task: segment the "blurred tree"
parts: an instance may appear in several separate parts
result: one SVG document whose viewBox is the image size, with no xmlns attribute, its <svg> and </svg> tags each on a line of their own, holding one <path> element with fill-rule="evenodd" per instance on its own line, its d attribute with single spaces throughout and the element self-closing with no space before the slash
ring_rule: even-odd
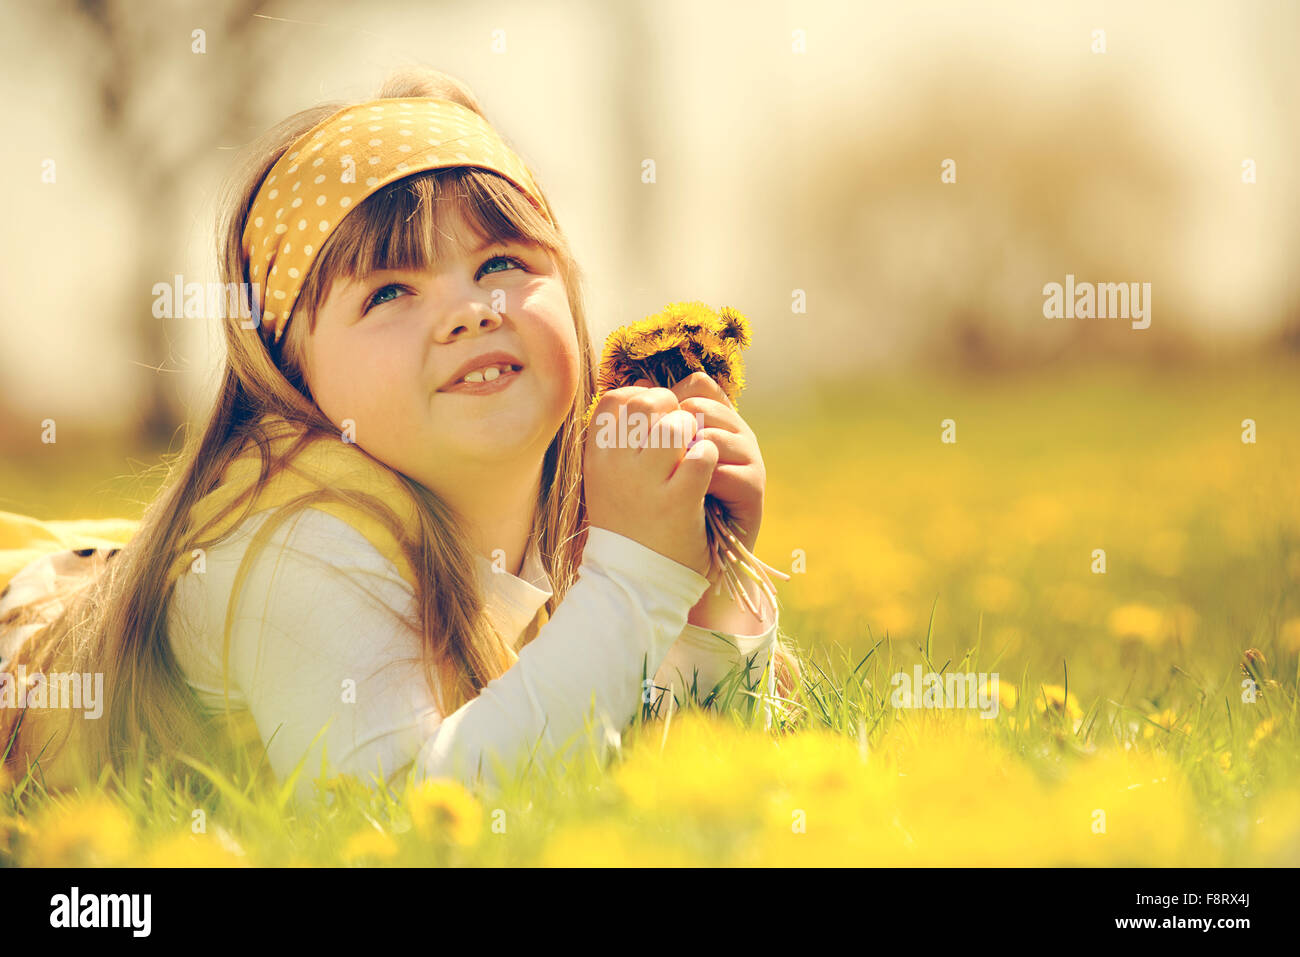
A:
<svg viewBox="0 0 1300 957">
<path fill-rule="evenodd" d="M 133 252 L 130 317 L 141 364 L 151 367 L 140 433 L 152 443 L 167 444 L 184 415 L 178 390 L 167 374 L 171 356 L 167 321 L 152 316 L 153 285 L 177 274 L 178 239 L 186 225 L 178 216 L 184 179 L 223 141 L 243 139 L 250 124 L 249 108 L 262 73 L 253 67 L 268 39 L 255 15 L 267 6 L 267 0 L 237 0 L 215 7 L 195 5 L 191 25 L 185 24 L 184 12 L 171 7 L 163 17 L 148 7 L 125 0 L 77 0 L 69 4 L 51 4 L 43 8 L 49 19 L 59 21 L 58 35 L 87 44 L 83 55 L 67 59 L 85 72 L 85 83 L 97 90 L 100 109 L 93 112 L 101 127 L 97 143 L 112 154 L 109 161 L 124 172 L 121 186 L 135 217 L 138 246 Z M 86 29 L 69 32 L 62 27 L 71 14 Z"/>
</svg>

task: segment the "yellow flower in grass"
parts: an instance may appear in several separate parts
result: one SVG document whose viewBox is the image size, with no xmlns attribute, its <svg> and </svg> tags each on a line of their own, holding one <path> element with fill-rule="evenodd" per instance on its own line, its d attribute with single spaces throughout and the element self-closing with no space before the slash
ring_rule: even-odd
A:
<svg viewBox="0 0 1300 957">
<path fill-rule="evenodd" d="M 1219 852 L 1197 836 L 1196 819 L 1189 789 L 1176 764 L 1163 753 L 1113 749 L 1099 752 L 1072 765 L 1065 779 L 1052 789 L 1046 814 L 1049 839 L 1054 849 L 1055 863 L 1066 866 L 1219 866 Z"/>
<path fill-rule="evenodd" d="M 413 828 L 421 838 L 444 838 L 459 845 L 472 845 L 478 840 L 483 816 L 480 805 L 460 782 L 448 779 L 423 779 L 411 786 L 406 794 L 406 806 L 411 816 Z"/>
<path fill-rule="evenodd" d="M 1148 715 L 1143 727 L 1143 737 L 1149 739 L 1160 733 L 1162 728 L 1164 732 L 1174 733 L 1186 730 L 1187 718 L 1182 718 L 1172 709 L 1168 708 Z"/>
<path fill-rule="evenodd" d="M 1136 639 L 1150 645 L 1161 645 L 1164 639 L 1164 617 L 1158 609 L 1139 603 L 1130 603 L 1114 608 L 1108 619 L 1108 626 L 1114 637 Z"/>
<path fill-rule="evenodd" d="M 695 819 L 732 821 L 739 815 L 755 812 L 749 799 L 770 778 L 779 759 L 774 743 L 763 732 L 736 727 L 726 717 L 697 710 L 674 712 L 666 734 L 654 728 L 639 735 L 612 776 L 634 812 L 689 817 Z"/>
<path fill-rule="evenodd" d="M 1111 632 L 1117 638 L 1139 641 L 1153 648 L 1161 648 L 1171 639 L 1186 643 L 1194 637 L 1199 617 L 1193 609 L 1185 605 L 1179 604 L 1163 610 L 1140 603 L 1129 603 L 1113 609 L 1108 618 L 1108 625 Z"/>
<path fill-rule="evenodd" d="M 26 843 L 27 853 L 23 863 L 28 866 L 63 867 L 108 867 L 129 865 L 135 849 L 135 827 L 128 813 L 119 805 L 102 794 L 87 798 L 78 798 L 70 805 L 47 805 L 31 823 L 31 833 Z"/>
<path fill-rule="evenodd" d="M 1015 712 L 1018 702 L 1018 690 L 1015 684 L 998 676 L 996 695 L 999 705 L 999 712 Z M 981 685 L 979 693 L 981 699 L 987 700 L 990 695 L 992 680 L 986 679 Z"/>
<path fill-rule="evenodd" d="M 1039 828 L 1042 788 L 1026 766 L 996 744 L 989 734 L 989 722 L 970 716 L 918 715 L 896 725 L 864 757 L 854 741 L 831 735 L 808 751 L 803 768 L 783 781 L 783 789 L 769 796 L 757 864 L 793 866 L 1002 866 L 1051 863 L 1051 841 Z"/>
<path fill-rule="evenodd" d="M 1077 730 L 1083 716 L 1083 712 L 1076 697 L 1072 692 L 1067 695 L 1064 687 L 1057 685 L 1042 685 L 1034 700 L 1035 707 L 1040 715 L 1050 712 L 1055 715 L 1067 717 L 1072 727 Z"/>
<path fill-rule="evenodd" d="M 344 863 L 355 863 L 365 861 L 379 861 L 390 860 L 398 855 L 399 849 L 395 840 L 389 835 L 370 826 L 366 826 L 350 837 L 343 848 L 341 856 Z"/>
<path fill-rule="evenodd" d="M 895 751 L 898 776 L 896 819 L 907 836 L 907 856 L 894 863 L 922 866 L 1004 866 L 1052 864 L 1052 847 L 1043 825 L 1043 789 L 1027 766 L 992 740 L 987 729 L 991 723 L 967 714 L 956 721 L 928 721 L 888 749 Z"/>
<path fill-rule="evenodd" d="M 860 865 L 903 854 L 903 835 L 889 824 L 899 802 L 894 797 L 898 782 L 896 771 L 853 738 L 820 729 L 808 729 L 782 740 L 771 758 L 771 775 L 758 802 L 763 814 L 757 838 L 740 863 L 747 865 L 817 866 Z"/>
<path fill-rule="evenodd" d="M 601 820 L 570 824 L 559 829 L 548 841 L 542 851 L 539 863 L 544 867 L 675 867 L 710 866 L 721 862 L 702 859 L 691 847 L 667 840 L 657 834 L 638 834 L 628 821 Z"/>
<path fill-rule="evenodd" d="M 970 715 L 919 714 L 895 725 L 871 750 L 861 749 L 854 740 L 833 734 L 809 736 L 802 754 L 780 776 L 780 786 L 768 795 L 756 859 L 745 863 L 793 866 L 885 866 L 976 865 L 997 866 L 1050 863 L 1050 842 L 1036 828 L 1042 788 L 1026 766 L 997 745 L 988 732 L 990 723 Z"/>
<path fill-rule="evenodd" d="M 146 867 L 197 868 L 243 867 L 247 863 L 239 854 L 220 840 L 205 834 L 194 834 L 183 832 L 165 839 L 152 848 L 146 860 Z"/>
<path fill-rule="evenodd" d="M 1253 753 L 1265 741 L 1274 736 L 1277 726 L 1276 718 L 1270 717 L 1260 722 L 1257 726 L 1253 734 L 1248 746 L 1249 751 Z"/>
</svg>

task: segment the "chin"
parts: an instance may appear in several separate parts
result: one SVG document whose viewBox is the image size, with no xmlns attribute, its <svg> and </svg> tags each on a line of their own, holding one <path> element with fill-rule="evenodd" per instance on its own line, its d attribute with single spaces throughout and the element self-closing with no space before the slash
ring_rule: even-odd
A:
<svg viewBox="0 0 1300 957">
<path fill-rule="evenodd" d="M 539 442 L 542 454 L 549 443 L 549 438 L 543 439 L 543 433 L 536 421 L 520 423 L 502 421 L 494 422 L 490 428 L 479 428 L 456 444 L 459 453 L 467 459 L 485 462 L 514 462 Z"/>
</svg>

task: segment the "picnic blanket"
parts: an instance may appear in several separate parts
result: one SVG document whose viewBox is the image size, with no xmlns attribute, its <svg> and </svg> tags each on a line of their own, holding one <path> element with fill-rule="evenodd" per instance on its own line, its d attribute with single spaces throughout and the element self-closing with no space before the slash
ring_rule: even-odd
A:
<svg viewBox="0 0 1300 957">
<path fill-rule="evenodd" d="M 16 513 L 0 512 L 0 589 L 5 588 L 17 573 L 36 560 L 64 551 L 119 548 L 130 539 L 138 525 L 138 520 L 126 519 L 53 520 L 44 521 Z"/>
</svg>

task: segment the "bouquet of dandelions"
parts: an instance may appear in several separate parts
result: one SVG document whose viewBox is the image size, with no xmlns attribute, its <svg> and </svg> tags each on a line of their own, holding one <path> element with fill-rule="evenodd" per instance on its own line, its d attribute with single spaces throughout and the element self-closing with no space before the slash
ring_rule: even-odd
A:
<svg viewBox="0 0 1300 957">
<path fill-rule="evenodd" d="M 717 383 L 735 408 L 745 383 L 741 350 L 752 342 L 747 318 L 735 310 L 723 306 L 719 313 L 700 302 L 669 303 L 661 312 L 615 330 L 606 340 L 597 376 L 596 394 L 583 421 L 588 424 L 604 392 L 633 384 L 643 378 L 668 389 L 695 371 L 703 371 Z M 743 577 L 754 582 L 775 611 L 777 604 L 776 592 L 768 573 L 788 581 L 790 576 L 764 563 L 746 548 L 738 536 L 748 533 L 728 516 L 725 506 L 712 496 L 705 496 L 705 517 L 711 563 L 709 577 L 719 571 L 718 594 L 725 584 L 733 599 L 761 619 L 761 613 L 743 586 Z"/>
</svg>

